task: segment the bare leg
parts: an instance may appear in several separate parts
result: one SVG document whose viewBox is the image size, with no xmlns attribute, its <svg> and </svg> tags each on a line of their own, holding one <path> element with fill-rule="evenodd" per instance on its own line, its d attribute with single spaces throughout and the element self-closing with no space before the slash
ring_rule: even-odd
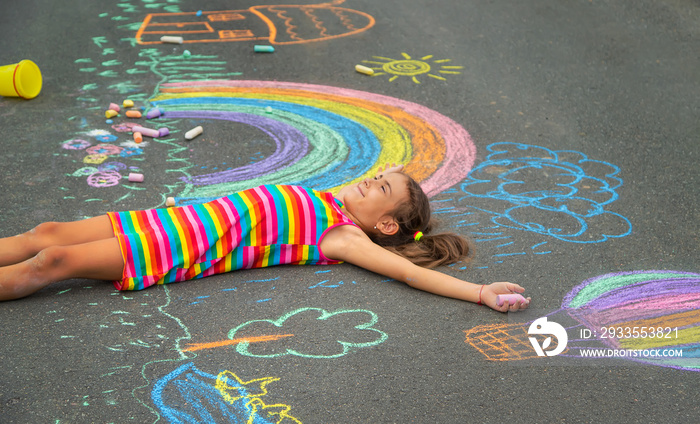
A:
<svg viewBox="0 0 700 424">
<path fill-rule="evenodd" d="M 90 242 L 114 237 L 109 216 L 103 215 L 96 217 L 78 221 L 61 223 L 55 222 L 44 223 L 25 233 L 12 237 L 0 238 L 0 267 L 19 263 L 33 257 L 46 248 L 52 246 L 65 246 Z"/>
<path fill-rule="evenodd" d="M 112 238 L 67 246 L 52 246 L 42 250 L 32 258 L 20 263 L 0 268 L 0 300 L 11 300 L 27 296 L 54 282 L 72 278 L 83 278 L 105 280 L 121 280 L 124 265 L 118 240 L 113 236 Z"/>
</svg>

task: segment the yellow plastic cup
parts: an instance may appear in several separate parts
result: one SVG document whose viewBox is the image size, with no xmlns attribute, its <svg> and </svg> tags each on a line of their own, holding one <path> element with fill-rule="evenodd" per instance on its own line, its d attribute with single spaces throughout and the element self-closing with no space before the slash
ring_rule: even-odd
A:
<svg viewBox="0 0 700 424">
<path fill-rule="evenodd" d="M 11 97 L 20 97 L 26 99 L 31 99 L 35 97 L 40 93 L 42 86 L 42 77 L 40 69 L 35 63 L 30 60 L 23 60 L 18 63 L 10 65 L 0 66 L 0 96 Z"/>
</svg>

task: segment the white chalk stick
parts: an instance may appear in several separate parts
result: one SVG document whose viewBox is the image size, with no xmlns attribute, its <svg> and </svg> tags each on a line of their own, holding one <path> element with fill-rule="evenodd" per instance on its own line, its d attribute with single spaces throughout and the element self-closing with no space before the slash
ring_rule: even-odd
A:
<svg viewBox="0 0 700 424">
<path fill-rule="evenodd" d="M 187 140 L 191 140 L 201 134 L 202 134 L 203 130 L 202 126 L 198 126 L 186 132 L 185 137 Z"/>
<path fill-rule="evenodd" d="M 160 40 L 161 42 L 166 43 L 182 44 L 184 40 L 183 37 L 177 36 L 162 36 Z"/>
</svg>

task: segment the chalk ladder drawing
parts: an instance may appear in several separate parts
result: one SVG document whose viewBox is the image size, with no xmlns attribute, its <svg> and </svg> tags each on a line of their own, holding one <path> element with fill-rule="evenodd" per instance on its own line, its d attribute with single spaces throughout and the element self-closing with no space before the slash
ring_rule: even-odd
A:
<svg viewBox="0 0 700 424">
<path fill-rule="evenodd" d="M 282 403 L 265 403 L 268 390 L 267 386 L 280 379 L 276 377 L 260 377 L 245 381 L 231 371 L 225 370 L 215 375 L 201 371 L 191 362 L 179 367 L 156 382 L 151 392 L 151 399 L 164 418 L 169 422 L 180 423 L 223 423 L 272 424 L 298 424 L 302 422 L 292 415 L 290 406 Z"/>
<path fill-rule="evenodd" d="M 361 309 L 329 311 L 319 308 L 306 307 L 292 311 L 276 319 L 250 320 L 228 331 L 228 340 L 191 344 L 183 348 L 182 352 L 187 352 L 228 346 L 232 346 L 241 355 L 260 358 L 280 358 L 288 355 L 312 359 L 336 359 L 362 348 L 372 347 L 383 343 L 389 336 L 382 331 L 374 328 L 378 321 L 378 316 L 373 312 Z"/>
<path fill-rule="evenodd" d="M 579 323 L 566 329 L 569 336 L 567 350 L 558 356 L 590 360 L 596 356 L 590 351 L 611 349 L 640 352 L 636 355 L 618 355 L 621 359 L 659 366 L 700 372 L 700 274 L 680 271 L 651 270 L 607 274 L 584 281 L 565 296 L 560 309 L 547 315 L 549 320 L 560 323 L 572 318 Z M 478 326 L 466 331 L 466 342 L 483 354 L 490 361 L 513 361 L 539 358 L 528 339 L 529 323 L 502 324 Z M 665 350 L 683 353 L 678 356 L 644 355 L 643 350 Z M 648 334 L 653 327 L 655 334 Z M 589 337 L 579 337 L 584 333 Z"/>
<path fill-rule="evenodd" d="M 147 15 L 134 37 L 139 44 L 161 44 L 160 37 L 166 35 L 184 37 L 184 43 L 190 43 L 263 41 L 277 45 L 297 44 L 329 40 L 361 33 L 374 26 L 375 20 L 372 16 L 360 11 L 338 7 L 345 0 L 336 0 L 331 2 L 309 5 L 260 5 L 240 10 L 208 11 L 181 13 L 155 13 Z"/>
</svg>

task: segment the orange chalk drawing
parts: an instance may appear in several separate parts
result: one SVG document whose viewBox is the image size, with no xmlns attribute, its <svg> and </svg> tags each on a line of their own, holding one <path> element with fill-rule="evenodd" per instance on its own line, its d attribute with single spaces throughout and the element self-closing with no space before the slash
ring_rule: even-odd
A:
<svg viewBox="0 0 700 424">
<path fill-rule="evenodd" d="M 273 341 L 283 338 L 293 336 L 293 334 L 284 334 L 280 335 L 269 335 L 254 337 L 240 338 L 228 340 L 223 340 L 214 342 L 191 344 L 186 348 L 181 350 L 184 352 L 188 352 L 218 347 L 234 345 L 240 343 L 251 343 Z"/>
<path fill-rule="evenodd" d="M 470 344 L 485 356 L 488 360 L 497 361 L 508 361 L 538 358 L 529 341 L 528 336 L 528 324 L 518 323 L 514 324 L 504 324 L 486 325 L 478 326 L 466 331 L 466 338 L 465 342 Z"/>
<path fill-rule="evenodd" d="M 350 9 L 338 7 L 345 0 L 336 0 L 331 2 L 312 5 L 261 5 L 239 10 L 174 13 L 156 13 L 147 15 L 135 36 L 138 44 L 161 44 L 160 37 L 166 35 L 182 36 L 185 43 L 252 41 L 266 41 L 272 44 L 295 44 L 329 40 L 361 33 L 375 25 L 375 19 L 366 13 Z"/>
</svg>

